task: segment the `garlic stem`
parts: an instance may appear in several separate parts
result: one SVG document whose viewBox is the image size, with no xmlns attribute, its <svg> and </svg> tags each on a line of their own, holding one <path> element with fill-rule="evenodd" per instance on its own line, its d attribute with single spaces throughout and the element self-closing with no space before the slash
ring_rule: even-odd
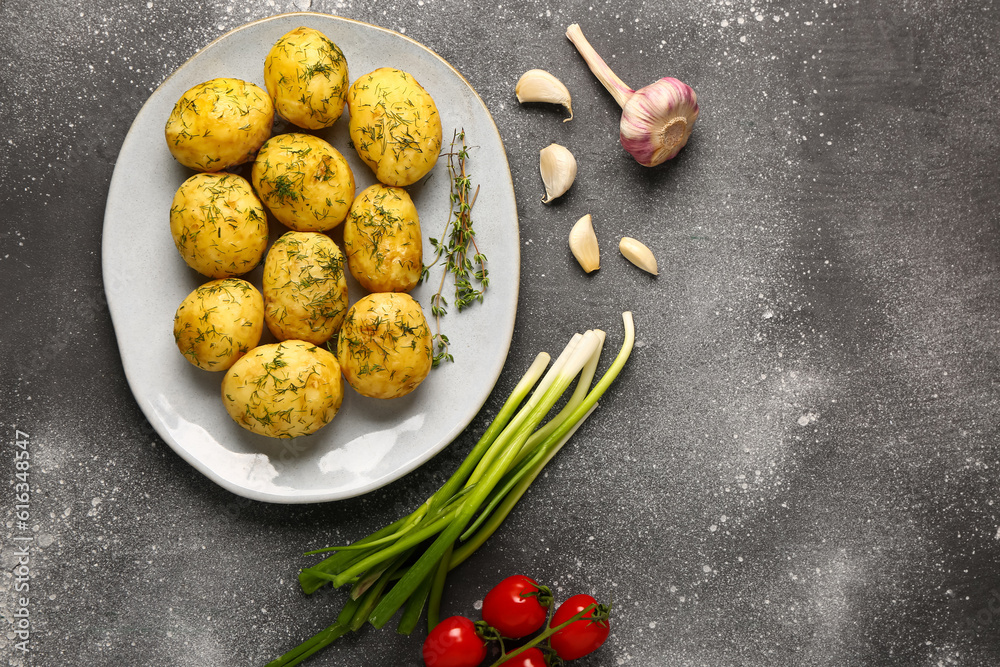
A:
<svg viewBox="0 0 1000 667">
<path fill-rule="evenodd" d="M 577 49 L 594 75 L 612 95 L 622 108 L 630 97 L 634 94 L 634 90 L 622 81 L 611 69 L 604 60 L 589 43 L 578 24 L 572 24 L 567 29 L 566 35 Z"/>
</svg>

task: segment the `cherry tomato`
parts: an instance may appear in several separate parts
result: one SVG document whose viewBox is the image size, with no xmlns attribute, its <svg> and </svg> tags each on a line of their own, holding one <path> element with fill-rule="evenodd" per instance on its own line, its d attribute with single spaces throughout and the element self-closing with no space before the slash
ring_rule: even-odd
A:
<svg viewBox="0 0 1000 667">
<path fill-rule="evenodd" d="M 476 667 L 482 663 L 488 653 L 485 641 L 478 635 L 476 625 L 470 619 L 460 616 L 453 616 L 443 620 L 431 630 L 423 645 L 422 654 L 426 667 Z"/>
<path fill-rule="evenodd" d="M 536 647 L 533 647 L 501 663 L 505 667 L 548 667 L 542 650 Z"/>
<path fill-rule="evenodd" d="M 499 631 L 502 636 L 515 639 L 524 637 L 536 631 L 545 624 L 548 608 L 551 603 L 551 594 L 547 588 L 539 585 L 535 580 L 523 575 L 513 575 L 500 582 L 486 595 L 483 602 L 482 615 L 484 621 Z"/>
<path fill-rule="evenodd" d="M 549 642 L 560 658 L 567 660 L 577 659 L 593 652 L 603 644 L 609 635 L 609 623 L 605 620 L 594 621 L 591 612 L 552 635 Z M 579 594 L 571 597 L 561 604 L 554 614 L 549 627 L 555 627 L 567 621 L 590 605 L 595 604 L 596 600 L 589 595 Z"/>
</svg>

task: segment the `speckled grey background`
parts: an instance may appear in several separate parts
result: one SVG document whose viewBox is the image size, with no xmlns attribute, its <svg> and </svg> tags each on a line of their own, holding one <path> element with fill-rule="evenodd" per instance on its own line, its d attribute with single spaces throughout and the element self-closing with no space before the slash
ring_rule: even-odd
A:
<svg viewBox="0 0 1000 667">
<path fill-rule="evenodd" d="M 521 571 L 553 585 L 561 597 L 580 591 L 615 600 L 613 632 L 606 646 L 579 665 L 994 665 L 1000 663 L 1000 432 L 1000 231 L 997 196 L 1000 186 L 1000 7 L 991 0 L 797 0 L 687 0 L 592 2 L 246 2 L 159 0 L 43 3 L 5 0 L 0 5 L 0 317 L 0 406 L 0 657 L 9 665 L 262 665 L 332 621 L 343 595 L 339 590 L 303 597 L 294 579 L 305 549 L 356 538 L 408 511 L 447 477 L 487 422 L 482 417 L 448 450 L 409 476 L 365 497 L 324 505 L 282 506 L 245 501 L 211 484 L 153 434 L 127 390 L 103 294 L 100 261 L 103 207 L 117 152 L 137 110 L 165 77 L 207 42 L 251 19 L 306 8 L 378 24 L 404 33 L 440 53 L 468 78 L 493 113 L 507 147 L 520 208 L 523 266 L 518 320 L 508 367 L 516 377 L 538 350 L 557 348 L 570 332 L 598 325 L 617 335 L 620 310 L 635 311 L 639 338 L 633 358 L 595 415 L 553 463 L 487 547 L 453 573 L 444 612 L 476 615 L 476 604 L 498 578 Z M 562 35 L 576 21 L 622 77 L 636 87 L 671 74 L 696 88 L 703 110 L 690 144 L 673 163 L 652 170 L 639 167 L 616 144 L 617 109 Z M 421 637 L 369 630 L 337 642 L 310 665 L 417 666 Z M 552 70 L 573 90 L 576 119 L 563 125 L 555 109 L 518 106 L 511 93 L 519 73 L 536 66 Z M 553 140 L 571 147 L 581 162 L 571 193 L 553 206 L 542 206 L 536 151 Z M 592 213 L 605 254 L 599 273 L 583 276 L 565 246 L 569 225 L 584 213 Z M 30 653 L 17 651 L 19 536 L 30 534 Z M 15 430 L 29 433 L 31 499 L 28 532 L 16 525 Z M 640 237 L 657 253 L 662 273 L 654 280 L 628 265 L 614 249 L 620 235 Z M 136 225 L 161 224 L 161 212 L 136 210 Z M 504 377 L 486 408 L 495 409 L 513 382 Z"/>
</svg>

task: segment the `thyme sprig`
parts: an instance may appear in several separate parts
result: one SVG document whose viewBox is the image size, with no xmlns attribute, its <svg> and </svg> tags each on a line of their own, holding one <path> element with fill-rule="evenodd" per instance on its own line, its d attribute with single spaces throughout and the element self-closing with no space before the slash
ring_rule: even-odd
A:
<svg viewBox="0 0 1000 667">
<path fill-rule="evenodd" d="M 449 306 L 447 299 L 443 296 L 447 277 L 453 275 L 455 289 L 454 304 L 459 312 L 476 302 L 482 303 L 485 291 L 490 283 L 486 256 L 479 250 L 473 225 L 472 210 L 479 193 L 479 185 L 473 193 L 467 166 L 469 153 L 464 130 L 455 129 L 453 133 L 449 152 L 445 154 L 450 180 L 450 205 L 449 214 L 441 239 L 429 238 L 433 251 L 433 260 L 422 267 L 421 282 L 428 280 L 430 269 L 444 257 L 445 265 L 437 291 L 431 298 L 431 313 L 435 320 L 435 333 L 433 337 L 434 355 L 431 363 L 435 368 L 443 361 L 455 361 L 449 350 L 449 338 L 441 332 L 441 317 L 445 315 Z"/>
</svg>

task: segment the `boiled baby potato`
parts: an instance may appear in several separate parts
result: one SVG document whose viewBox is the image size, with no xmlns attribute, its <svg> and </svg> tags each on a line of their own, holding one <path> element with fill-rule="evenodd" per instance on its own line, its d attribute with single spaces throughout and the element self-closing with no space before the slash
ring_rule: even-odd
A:
<svg viewBox="0 0 1000 667">
<path fill-rule="evenodd" d="M 185 181 L 175 193 L 169 215 L 171 233 L 180 255 L 191 268 L 208 277 L 219 278 L 242 275 L 256 267 L 264 257 L 268 240 L 268 230 L 265 210 L 247 180 L 238 175 L 222 172 L 196 174 Z"/>
<path fill-rule="evenodd" d="M 318 345 L 327 341 L 340 327 L 347 312 L 348 296 L 343 254 L 334 241 L 323 233 L 290 231 L 278 238 L 270 249 L 264 262 L 263 279 L 264 315 L 269 329 L 278 340 L 299 339 Z"/>
<path fill-rule="evenodd" d="M 260 149 L 252 169 L 252 180 L 260 198 L 278 220 L 291 229 L 298 231 L 324 231 L 334 228 L 345 219 L 355 194 L 355 178 L 344 156 L 327 142 L 317 137 L 302 133 L 288 133 L 272 137 Z"/>
<path fill-rule="evenodd" d="M 374 184 L 361 192 L 354 200 L 343 229 L 344 248 L 350 272 L 365 289 L 372 292 L 409 292 L 419 282 L 422 265 L 422 239 L 418 214 L 411 198 L 403 188 Z"/>
<path fill-rule="evenodd" d="M 270 96 L 262 89 L 254 84 L 234 78 L 216 78 L 197 85 L 186 91 L 177 102 L 168 118 L 165 129 L 166 142 L 171 153 L 181 164 L 198 171 L 213 172 L 250 161 L 271 134 L 274 116 L 274 107 Z"/>
<path fill-rule="evenodd" d="M 275 438 L 290 438 L 313 433 L 333 419 L 342 404 L 343 394 L 341 371 L 336 357 L 330 352 L 304 341 L 291 340 L 256 347 L 234 364 L 227 372 L 222 383 L 222 399 L 227 412 L 241 426 L 254 433 Z"/>
<path fill-rule="evenodd" d="M 319 129 L 332 126 L 343 113 L 349 83 L 347 62 L 341 49 L 320 31 L 306 27 L 298 27 L 282 36 L 271 48 L 265 60 L 264 77 L 266 87 L 273 101 L 278 114 L 296 126 L 309 129 Z"/>
<path fill-rule="evenodd" d="M 212 281 L 198 287 L 182 301 L 175 314 L 173 332 L 177 346 L 186 359 L 199 368 L 211 371 L 221 371 L 229 369 L 237 360 L 258 344 L 263 328 L 263 298 L 259 291 L 247 281 L 236 278 L 226 278 Z"/>
<path fill-rule="evenodd" d="M 432 336 L 420 306 L 408 293 L 374 293 L 359 299 L 349 310 L 338 339 L 337 354 L 345 379 L 359 393 L 365 396 L 386 399 L 404 396 L 414 390 L 427 376 L 432 365 Z"/>
<path fill-rule="evenodd" d="M 406 186 L 414 183 L 428 173 L 437 161 L 442 141 L 442 124 L 437 108 L 430 94 L 407 72 L 393 68 L 380 68 L 355 80 L 348 92 L 347 101 L 350 114 L 349 131 L 352 142 L 360 157 L 373 170 L 379 182 L 396 186 Z"/>
</svg>

